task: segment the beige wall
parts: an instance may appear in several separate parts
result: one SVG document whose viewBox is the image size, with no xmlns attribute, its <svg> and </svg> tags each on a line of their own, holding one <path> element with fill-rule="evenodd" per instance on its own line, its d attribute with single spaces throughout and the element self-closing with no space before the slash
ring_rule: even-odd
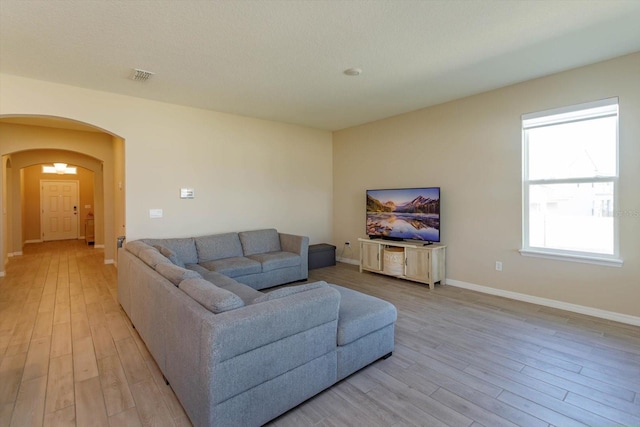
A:
<svg viewBox="0 0 640 427">
<path fill-rule="evenodd" d="M 640 317 L 640 190 L 640 54 L 635 54 L 463 99 L 334 133 L 334 239 L 341 251 L 343 242 L 365 236 L 364 190 L 371 188 L 438 186 L 442 187 L 442 240 L 447 246 L 447 279 Z M 620 217 L 620 251 L 625 264 L 620 268 L 520 256 L 521 239 L 521 114 L 616 96 L 620 99 L 620 161 L 619 210 L 628 213 Z M 355 243 L 343 256 L 357 259 L 360 253 Z M 503 273 L 495 270 L 496 260 L 503 261 Z"/>
<path fill-rule="evenodd" d="M 274 227 L 287 232 L 308 235 L 313 243 L 330 240 L 332 213 L 332 147 L 331 132 L 156 102 L 8 75 L 0 73 L 0 117 L 14 115 L 38 115 L 63 117 L 94 125 L 123 139 L 126 163 L 124 167 L 126 215 L 123 224 L 117 225 L 117 219 L 113 217 L 113 227 L 126 226 L 127 238 L 197 235 L 224 231 Z M 116 183 L 105 187 L 105 200 L 113 200 L 117 185 L 114 166 L 108 171 L 105 164 L 105 182 Z M 195 188 L 194 200 L 181 200 L 178 195 L 181 187 Z M 148 211 L 153 208 L 164 209 L 164 219 L 150 219 Z M 5 145 L 0 141 L 0 154 L 7 153 Z M 118 235 L 120 230 L 112 228 L 113 236 Z"/>
<path fill-rule="evenodd" d="M 41 201 L 40 184 L 42 180 L 65 180 L 78 181 L 79 185 L 79 200 L 78 204 L 79 218 L 79 232 L 78 237 L 84 237 L 84 225 L 89 213 L 93 214 L 94 208 L 94 193 L 93 188 L 94 176 L 93 172 L 84 168 L 78 167 L 76 175 L 66 175 L 46 174 L 42 173 L 42 165 L 36 165 L 25 168 L 24 173 L 24 194 L 22 195 L 25 202 L 23 213 L 23 241 L 38 241 L 42 240 L 40 207 L 41 207 Z M 89 205 L 92 208 L 84 208 Z"/>
<path fill-rule="evenodd" d="M 129 239 L 153 236 L 181 236 L 264 227 L 309 235 L 312 242 L 332 241 L 340 247 L 345 240 L 354 242 L 352 251 L 341 254 L 358 259 L 357 237 L 364 237 L 364 192 L 367 187 L 442 186 L 443 240 L 448 246 L 447 275 L 449 279 L 640 317 L 638 282 L 640 275 L 640 249 L 636 243 L 640 230 L 640 216 L 628 215 L 620 217 L 622 268 L 618 268 L 523 257 L 518 252 L 521 242 L 521 114 L 615 96 L 620 96 L 620 211 L 640 212 L 640 198 L 636 183 L 640 182 L 640 87 L 638 83 L 639 53 L 334 133 L 279 123 L 184 107 L 0 74 L 0 115 L 40 115 L 70 118 L 102 128 L 126 141 L 123 148 L 110 144 L 111 155 L 124 149 L 126 164 L 105 170 L 105 200 L 114 200 L 119 191 L 125 193 L 126 214 L 121 224 L 114 212 L 111 231 L 114 237 L 125 227 Z M 195 200 L 179 200 L 180 187 L 195 188 Z M 149 219 L 150 208 L 164 208 L 164 219 Z M 16 150 L 0 139 L 0 155 Z M 494 270 L 495 260 L 503 261 L 503 273 Z M 118 177 L 127 178 L 123 190 L 118 189 Z"/>
<path fill-rule="evenodd" d="M 126 236 L 125 217 L 126 208 L 125 207 L 125 190 L 126 186 L 125 175 L 125 164 L 124 141 L 122 138 L 113 136 L 112 140 L 114 153 L 114 159 L 115 163 L 114 168 L 114 179 L 112 184 L 113 188 L 114 196 L 113 212 L 114 218 L 114 229 L 113 238 L 117 240 L 118 236 Z"/>
<path fill-rule="evenodd" d="M 10 248 L 12 239 L 12 219 L 8 209 L 9 207 L 9 201 L 11 196 L 10 191 L 12 184 L 11 161 L 10 157 L 5 155 L 6 156 L 2 156 L 2 177 L 4 177 L 1 188 L 2 194 L 2 227 L 0 231 L 4 231 L 1 241 L 2 245 L 0 248 L 0 264 L 4 265 L 8 258 L 7 252 L 11 252 Z"/>
</svg>

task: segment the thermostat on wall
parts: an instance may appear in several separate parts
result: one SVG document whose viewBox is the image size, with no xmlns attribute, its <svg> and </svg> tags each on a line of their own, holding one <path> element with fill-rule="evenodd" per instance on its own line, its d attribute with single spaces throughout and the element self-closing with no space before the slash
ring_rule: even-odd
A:
<svg viewBox="0 0 640 427">
<path fill-rule="evenodd" d="M 180 194 L 180 198 L 185 199 L 192 199 L 195 197 L 194 190 L 193 188 L 181 188 Z"/>
</svg>

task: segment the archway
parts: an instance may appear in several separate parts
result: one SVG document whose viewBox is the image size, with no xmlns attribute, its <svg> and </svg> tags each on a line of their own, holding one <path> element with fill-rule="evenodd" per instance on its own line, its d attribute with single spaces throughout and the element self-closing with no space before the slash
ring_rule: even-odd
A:
<svg viewBox="0 0 640 427">
<path fill-rule="evenodd" d="M 104 183 L 103 164 L 101 160 L 79 153 L 63 150 L 27 150 L 10 154 L 13 167 L 9 170 L 13 175 L 11 180 L 13 184 L 9 190 L 11 197 L 10 203 L 11 207 L 7 214 L 11 216 L 13 226 L 11 230 L 13 240 L 7 248 L 8 255 L 17 255 L 21 252 L 23 244 L 41 240 L 41 233 L 39 221 L 40 217 L 39 213 L 40 207 L 38 180 L 46 178 L 53 179 L 57 176 L 49 177 L 34 171 L 34 166 L 63 162 L 76 166 L 83 170 L 92 172 L 91 180 L 92 196 L 90 202 L 86 201 L 79 209 L 78 215 L 81 221 L 85 220 L 89 212 L 95 217 L 96 228 L 97 232 L 96 247 L 104 247 Z M 80 182 L 82 191 L 82 187 L 87 182 Z M 86 174 L 80 174 L 75 177 L 82 177 Z M 32 217 L 37 214 L 37 220 Z M 87 202 L 89 207 L 85 209 Z"/>
<path fill-rule="evenodd" d="M 2 190 L 1 209 L 3 216 L 0 243 L 0 258 L 6 262 L 8 255 L 20 254 L 25 241 L 22 230 L 21 171 L 31 165 L 61 161 L 94 171 L 96 196 L 93 211 L 95 215 L 96 229 L 96 247 L 104 247 L 105 263 L 116 263 L 116 242 L 118 236 L 125 235 L 124 162 L 124 139 L 92 125 L 58 117 L 14 116 L 0 117 L 0 154 L 3 160 L 0 181 Z M 0 275 L 3 275 L 4 265 L 3 261 Z"/>
</svg>

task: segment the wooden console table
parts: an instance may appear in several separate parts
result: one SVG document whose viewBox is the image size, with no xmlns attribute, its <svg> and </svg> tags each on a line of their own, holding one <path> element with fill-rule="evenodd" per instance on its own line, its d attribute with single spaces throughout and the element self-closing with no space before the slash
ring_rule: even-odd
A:
<svg viewBox="0 0 640 427">
<path fill-rule="evenodd" d="M 434 289 L 436 281 L 442 283 L 445 278 L 445 245 L 437 244 L 424 245 L 420 243 L 408 242 L 398 242 L 379 239 L 373 240 L 360 238 L 360 273 L 364 270 L 418 282 L 428 284 L 430 289 Z M 385 261 L 394 264 L 385 266 Z"/>
</svg>

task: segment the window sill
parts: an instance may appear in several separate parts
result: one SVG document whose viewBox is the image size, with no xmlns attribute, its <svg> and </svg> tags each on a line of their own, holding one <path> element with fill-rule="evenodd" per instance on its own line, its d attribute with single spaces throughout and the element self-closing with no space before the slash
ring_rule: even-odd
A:
<svg viewBox="0 0 640 427">
<path fill-rule="evenodd" d="M 622 259 L 593 256 L 573 254 L 563 254 L 541 250 L 527 249 L 520 249 L 519 251 L 521 255 L 531 257 L 543 258 L 557 260 L 575 262 L 599 265 L 614 267 L 622 267 L 623 263 Z"/>
</svg>

